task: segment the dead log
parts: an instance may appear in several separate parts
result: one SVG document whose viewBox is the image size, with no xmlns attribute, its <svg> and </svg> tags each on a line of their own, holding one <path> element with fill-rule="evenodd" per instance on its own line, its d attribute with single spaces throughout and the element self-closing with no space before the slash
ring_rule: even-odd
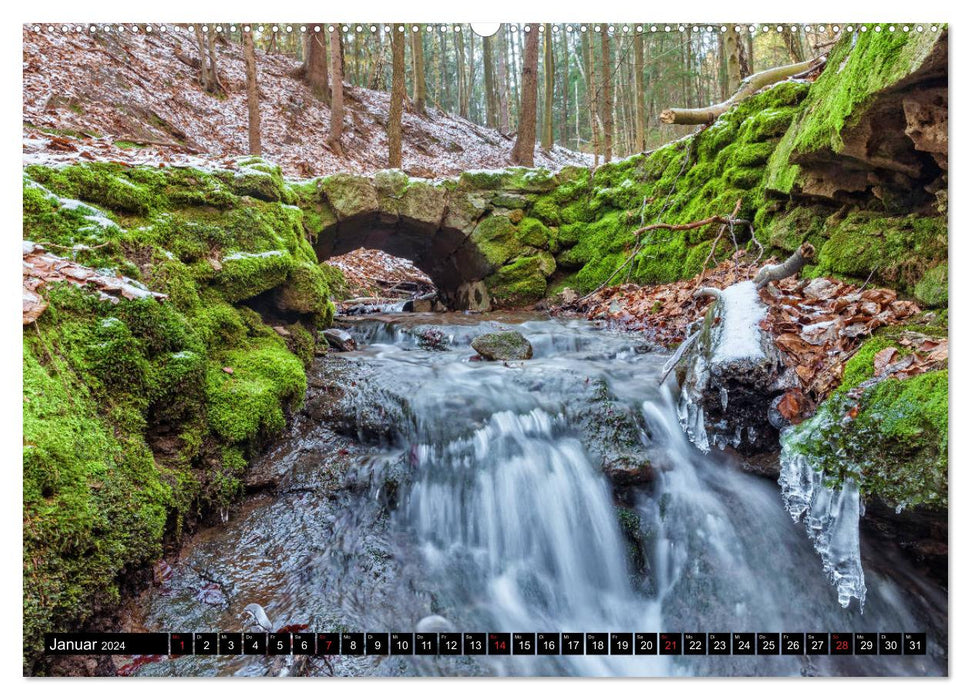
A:
<svg viewBox="0 0 971 700">
<path fill-rule="evenodd" d="M 770 281 L 778 281 L 799 273 L 804 266 L 815 257 L 815 248 L 807 242 L 801 245 L 784 263 L 766 265 L 759 270 L 754 279 L 756 287 L 760 289 L 767 285 Z"/>
<path fill-rule="evenodd" d="M 745 456 L 778 449 L 779 428 L 784 424 L 776 407 L 786 390 L 799 387 L 798 376 L 788 366 L 771 333 L 761 326 L 767 310 L 759 295 L 759 289 L 766 284 L 798 273 L 815 252 L 812 245 L 805 243 L 783 263 L 763 266 L 754 279 L 734 284 L 722 290 L 702 286 L 694 292 L 694 297 L 711 297 L 715 300 L 704 317 L 701 329 L 685 341 L 665 368 L 661 382 L 674 367 L 680 388 L 679 418 L 690 440 L 703 451 L 731 446 Z"/>
<path fill-rule="evenodd" d="M 693 125 L 713 123 L 717 118 L 742 101 L 766 87 L 812 70 L 825 62 L 825 55 L 808 61 L 773 68 L 748 76 L 733 95 L 721 103 L 700 108 L 670 108 L 661 112 L 659 118 L 662 123 Z"/>
</svg>

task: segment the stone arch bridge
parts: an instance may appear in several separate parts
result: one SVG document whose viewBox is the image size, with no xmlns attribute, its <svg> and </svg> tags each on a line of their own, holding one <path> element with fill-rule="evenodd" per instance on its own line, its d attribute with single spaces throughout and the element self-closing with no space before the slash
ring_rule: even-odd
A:
<svg viewBox="0 0 971 700">
<path fill-rule="evenodd" d="M 398 170 L 379 171 L 373 175 L 337 174 L 318 180 L 316 206 L 323 224 L 313 246 L 320 261 L 363 247 L 380 250 L 410 260 L 432 279 L 449 308 L 488 310 L 495 304 L 511 306 L 535 302 L 543 297 L 558 268 L 554 255 L 559 248 L 555 227 L 548 225 L 556 210 L 550 194 L 569 179 L 588 175 L 586 170 L 568 168 L 557 173 L 522 168 L 467 172 L 455 179 L 433 181 L 413 178 Z M 533 210 L 543 210 L 545 204 L 552 214 L 542 221 Z"/>
</svg>

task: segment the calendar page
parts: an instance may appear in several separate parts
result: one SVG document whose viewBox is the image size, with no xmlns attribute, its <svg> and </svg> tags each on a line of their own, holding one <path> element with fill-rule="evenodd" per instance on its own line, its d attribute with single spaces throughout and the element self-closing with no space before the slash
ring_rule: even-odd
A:
<svg viewBox="0 0 971 700">
<path fill-rule="evenodd" d="M 49 677 L 948 676 L 949 337 L 948 142 L 949 26 L 941 22 L 650 22 L 632 6 L 593 22 L 432 22 L 248 22 L 229 9 L 211 22 L 30 22 L 22 24 L 23 675 Z"/>
</svg>

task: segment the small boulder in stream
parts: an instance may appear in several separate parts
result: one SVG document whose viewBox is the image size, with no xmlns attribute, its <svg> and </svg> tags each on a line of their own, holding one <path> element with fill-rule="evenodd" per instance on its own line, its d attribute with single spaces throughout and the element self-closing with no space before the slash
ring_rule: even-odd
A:
<svg viewBox="0 0 971 700">
<path fill-rule="evenodd" d="M 521 333 L 514 331 L 501 331 L 503 332 L 488 333 L 477 337 L 471 341 L 472 348 L 484 359 L 494 361 L 527 360 L 533 357 L 533 349 L 530 343 Z"/>
<path fill-rule="evenodd" d="M 344 330 L 336 328 L 330 328 L 323 331 L 321 334 L 327 341 L 329 346 L 339 351 L 352 351 L 357 349 L 356 342 L 351 334 Z"/>
</svg>

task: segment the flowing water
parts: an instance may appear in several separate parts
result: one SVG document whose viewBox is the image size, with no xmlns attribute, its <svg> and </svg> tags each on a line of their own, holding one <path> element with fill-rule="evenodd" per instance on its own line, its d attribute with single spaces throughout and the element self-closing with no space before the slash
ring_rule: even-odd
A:
<svg viewBox="0 0 971 700">
<path fill-rule="evenodd" d="M 865 609 L 842 607 L 803 526 L 792 521 L 775 482 L 746 472 L 718 452 L 703 454 L 685 439 L 670 388 L 656 384 L 667 355 L 650 351 L 638 338 L 601 331 L 586 323 L 534 317 L 402 314 L 358 320 L 353 329 L 364 349 L 318 361 L 311 378 L 337 397 L 322 410 L 309 405 L 285 439 L 261 461 L 280 475 L 279 488 L 252 498 L 224 524 L 199 532 L 133 611 L 133 623 L 145 629 L 172 631 L 241 630 L 243 607 L 252 602 L 263 604 L 274 625 L 305 624 L 318 631 L 410 631 L 427 614 L 443 615 L 460 631 L 547 632 L 786 631 L 927 631 L 929 655 L 918 657 L 693 656 L 423 657 L 339 657 L 312 660 L 299 671 L 312 674 L 665 675 L 933 675 L 946 673 L 946 594 L 884 546 L 861 541 L 868 593 Z M 282 658 L 186 657 L 144 665 L 141 675 L 231 674 L 250 675 L 294 672 Z M 508 364 L 471 361 L 470 339 L 500 326 L 519 329 L 535 347 L 532 361 Z M 651 462 L 653 482 L 614 489 L 601 470 L 601 461 L 620 455 Z"/>
</svg>

